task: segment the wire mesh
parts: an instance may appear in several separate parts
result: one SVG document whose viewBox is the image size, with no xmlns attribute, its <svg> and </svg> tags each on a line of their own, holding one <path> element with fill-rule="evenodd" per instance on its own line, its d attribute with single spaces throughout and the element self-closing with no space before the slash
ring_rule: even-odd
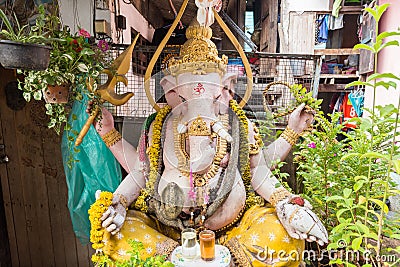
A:
<svg viewBox="0 0 400 267">
<path fill-rule="evenodd" d="M 256 120 L 265 120 L 266 116 L 263 104 L 263 92 L 269 83 L 276 81 L 286 82 L 290 84 L 301 84 L 309 90 L 313 87 L 317 57 L 309 55 L 271 54 L 267 53 L 245 53 L 249 60 L 253 74 L 253 89 L 251 97 L 244 109 L 246 110 L 250 118 Z M 149 46 L 137 46 L 134 50 L 132 60 L 131 69 L 126 76 L 128 80 L 128 85 L 126 88 L 121 82 L 117 88 L 117 92 L 122 93 L 130 91 L 135 94 L 127 104 L 117 107 L 111 107 L 113 115 L 126 117 L 124 116 L 143 118 L 154 112 L 154 110 L 150 104 L 144 90 L 144 75 L 148 65 L 157 47 Z M 159 83 L 163 76 L 162 70 L 167 60 L 172 57 L 177 57 L 179 54 L 179 46 L 168 46 L 163 51 L 157 61 L 153 70 L 150 85 L 150 89 L 155 100 L 161 105 L 166 102 L 163 96 L 163 90 Z M 292 106 L 294 99 L 288 88 L 282 85 L 275 85 L 270 87 L 270 90 L 265 94 L 267 106 L 270 112 L 280 112 Z M 238 53 L 234 51 L 221 51 L 220 54 L 224 54 L 228 56 L 229 60 L 227 70 L 237 74 L 237 82 L 234 89 L 238 101 L 245 94 L 247 82 L 247 77 L 244 70 L 244 66 Z M 287 117 L 283 117 L 273 122 L 276 128 L 282 128 L 287 124 Z M 123 46 L 113 46 L 112 51 L 115 58 L 127 47 Z"/>
</svg>

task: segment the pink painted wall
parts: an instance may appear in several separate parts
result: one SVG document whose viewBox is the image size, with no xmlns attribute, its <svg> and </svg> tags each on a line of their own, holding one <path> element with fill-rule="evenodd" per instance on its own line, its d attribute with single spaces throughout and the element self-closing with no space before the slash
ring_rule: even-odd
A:
<svg viewBox="0 0 400 267">
<path fill-rule="evenodd" d="M 378 72 L 382 73 L 385 72 L 389 72 L 393 73 L 398 76 L 400 76 L 400 47 L 388 47 L 379 53 L 378 58 Z M 390 3 L 389 7 L 381 19 L 379 27 L 380 28 L 380 32 L 385 31 L 392 31 L 397 30 L 400 26 L 400 0 L 380 0 L 378 4 Z M 400 94 L 400 82 L 398 82 L 397 89 L 393 89 L 387 90 L 384 88 L 379 88 L 377 91 L 376 104 L 379 105 L 393 104 L 397 106 L 399 100 Z M 366 90 L 365 105 L 367 107 L 372 107 L 373 95 L 372 90 Z M 393 37 L 385 39 L 386 41 L 396 39 Z M 400 37 L 395 38 L 400 42 Z"/>
</svg>

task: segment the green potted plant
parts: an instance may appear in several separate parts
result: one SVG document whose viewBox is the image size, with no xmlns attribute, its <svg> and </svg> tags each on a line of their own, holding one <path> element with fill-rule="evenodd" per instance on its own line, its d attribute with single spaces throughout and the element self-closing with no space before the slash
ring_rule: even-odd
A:
<svg viewBox="0 0 400 267">
<path fill-rule="evenodd" d="M 51 47 L 46 45 L 48 42 L 52 41 L 51 35 L 51 31 L 47 31 L 48 22 L 50 16 L 46 16 L 44 6 L 39 6 L 39 15 L 34 26 L 29 26 L 28 24 L 21 26 L 18 21 L 15 15 L 12 20 L 0 9 L 0 17 L 5 27 L 0 33 L 0 62 L 3 67 L 7 68 L 18 69 L 39 70 L 46 69 L 49 64 L 49 58 Z"/>
<path fill-rule="evenodd" d="M 52 33 L 56 41 L 51 42 L 50 63 L 47 69 L 39 71 L 35 70 L 21 71 L 25 78 L 19 82 L 19 88 L 23 91 L 23 95 L 26 101 L 35 100 L 45 100 L 47 113 L 50 117 L 49 128 L 54 128 L 58 134 L 63 123 L 66 122 L 69 104 L 76 100 L 82 100 L 82 94 L 88 94 L 89 98 L 94 98 L 96 94 L 92 93 L 96 86 L 96 81 L 101 72 L 108 64 L 107 43 L 101 41 L 96 44 L 94 40 L 86 30 L 80 29 L 78 33 L 72 34 L 67 26 L 61 29 Z"/>
</svg>

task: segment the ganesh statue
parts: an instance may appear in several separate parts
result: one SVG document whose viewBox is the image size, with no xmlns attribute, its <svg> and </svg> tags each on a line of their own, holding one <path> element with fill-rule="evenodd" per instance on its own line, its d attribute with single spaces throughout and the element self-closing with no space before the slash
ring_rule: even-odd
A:
<svg viewBox="0 0 400 267">
<path fill-rule="evenodd" d="M 293 111 L 289 118 L 288 125 L 277 140 L 265 148 L 257 127 L 248 119 L 240 104 L 235 99 L 236 74 L 227 72 L 227 56 L 219 57 L 215 44 L 211 40 L 212 32 L 210 27 L 192 23 L 188 28 L 186 34 L 188 40 L 181 48 L 179 57 L 169 59 L 160 83 L 165 93 L 166 105 L 155 107 L 157 112 L 147 118 L 143 127 L 143 132 L 137 148 L 130 145 L 115 128 L 112 115 L 103 107 L 101 119 L 95 123 L 96 130 L 115 157 L 128 174 L 113 193 L 110 206 L 99 219 L 105 230 L 102 252 L 114 260 L 126 258 L 130 239 L 142 242 L 144 246 L 143 257 L 159 254 L 168 255 L 178 246 L 181 231 L 186 228 L 213 230 L 216 234 L 216 240 L 230 250 L 235 266 L 299 266 L 306 241 L 317 242 L 322 245 L 328 242 L 326 229 L 312 211 L 310 203 L 299 196 L 291 194 L 271 173 L 272 162 L 285 158 L 300 135 L 312 123 L 313 115 L 304 111 L 302 105 Z"/>
</svg>

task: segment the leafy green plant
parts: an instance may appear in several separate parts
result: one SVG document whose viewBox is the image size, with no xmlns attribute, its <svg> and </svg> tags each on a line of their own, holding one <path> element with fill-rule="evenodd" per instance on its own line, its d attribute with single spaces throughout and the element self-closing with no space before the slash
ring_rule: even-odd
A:
<svg viewBox="0 0 400 267">
<path fill-rule="evenodd" d="M 171 262 L 166 260 L 166 256 L 162 255 L 158 255 L 153 257 L 149 257 L 143 260 L 141 257 L 141 252 L 145 249 L 142 243 L 137 241 L 129 240 L 128 242 L 131 247 L 133 249 L 127 252 L 130 256 L 129 260 L 123 261 L 114 261 L 110 260 L 107 256 L 104 256 L 102 262 L 98 264 L 98 267 L 106 267 L 110 266 L 117 267 L 171 267 L 175 266 Z"/>
<path fill-rule="evenodd" d="M 375 102 L 375 98 L 378 88 L 396 88 L 396 81 L 400 81 L 400 77 L 390 73 L 378 73 L 376 65 L 373 74 L 369 76 L 365 82 L 359 81 L 351 83 L 346 86 L 365 86 L 373 89 L 373 105 L 371 109 L 363 109 L 369 116 L 352 119 L 359 127 L 344 135 L 344 140 L 340 142 L 336 140 L 343 126 L 336 124 L 338 117 L 334 116 L 329 121 L 319 116 L 315 117 L 319 128 L 306 137 L 298 152 L 299 174 L 304 184 L 305 197 L 311 200 L 318 215 L 322 218 L 330 233 L 329 238 L 331 242 L 326 249 L 335 251 L 336 255 L 351 252 L 359 257 L 338 257 L 329 262 L 341 266 L 398 266 L 399 260 L 391 262 L 384 262 L 384 256 L 394 252 L 399 253 L 400 247 L 388 248 L 382 243 L 386 239 L 400 239 L 400 222 L 386 219 L 388 208 L 386 202 L 391 194 L 399 194 L 391 184 L 391 172 L 400 173 L 400 152 L 396 142 L 398 135 L 400 100 L 397 108 L 393 105 L 377 106 Z M 355 49 L 367 49 L 375 55 L 375 62 L 378 62 L 378 53 L 387 46 L 399 46 L 399 42 L 395 40 L 384 42 L 384 38 L 400 35 L 400 31 L 380 33 L 372 45 L 358 44 Z M 389 5 L 386 4 L 364 9 L 376 19 L 376 32 L 379 33 L 378 22 Z"/>
<path fill-rule="evenodd" d="M 23 90 L 23 95 L 26 101 L 37 100 L 42 100 L 45 92 L 49 86 L 62 85 L 64 84 L 69 87 L 69 103 L 63 104 L 46 103 L 46 113 L 50 116 L 49 128 L 53 128 L 59 134 L 62 126 L 66 122 L 69 107 L 75 100 L 82 101 L 82 94 L 87 94 L 91 100 L 97 96 L 94 93 L 97 86 L 96 82 L 102 70 L 107 67 L 110 61 L 107 52 L 101 49 L 84 29 L 80 29 L 78 33 L 72 34 L 68 27 L 64 27 L 60 30 L 53 31 L 53 35 L 56 40 L 51 43 L 50 62 L 49 67 L 45 70 L 27 70 L 18 72 L 24 75 L 24 79 L 19 81 L 19 89 Z M 91 90 L 85 89 L 90 87 Z"/>
<path fill-rule="evenodd" d="M 0 17 L 6 27 L 6 29 L 1 30 L 0 34 L 1 38 L 17 42 L 26 43 L 46 44 L 55 39 L 51 37 L 51 30 L 47 27 L 52 24 L 48 24 L 49 19 L 46 15 L 44 6 L 41 4 L 38 8 L 39 13 L 34 26 L 26 25 L 21 26 L 14 13 L 14 20 L 15 30 L 12 22 L 0 8 Z"/>
</svg>

